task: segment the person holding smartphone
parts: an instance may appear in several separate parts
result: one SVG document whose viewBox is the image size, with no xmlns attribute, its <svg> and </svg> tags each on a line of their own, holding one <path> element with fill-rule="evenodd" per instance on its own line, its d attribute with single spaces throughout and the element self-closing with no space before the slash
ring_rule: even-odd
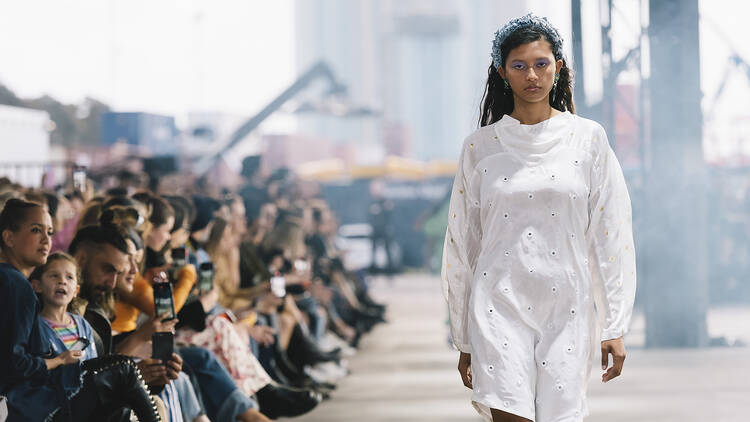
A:
<svg viewBox="0 0 750 422">
<path fill-rule="evenodd" d="M 49 214 L 38 204 L 11 198 L 0 213 L 0 323 L 0 335 L 7 346 L 0 349 L 0 393 L 8 398 L 9 420 L 90 420 L 93 415 L 107 416 L 124 408 L 132 409 L 141 422 L 155 422 L 160 420 L 147 389 L 140 380 L 141 375 L 132 360 L 123 356 L 101 357 L 80 362 L 83 353 L 78 350 L 66 350 L 58 354 L 53 351 L 42 332 L 38 299 L 28 279 L 35 267 L 46 265 L 51 242 L 52 224 Z M 64 298 L 68 296 L 67 289 L 62 289 L 56 296 Z"/>
<path fill-rule="evenodd" d="M 158 251 L 164 251 L 171 239 L 170 231 L 175 223 L 174 211 L 168 203 L 159 197 L 149 197 L 145 199 L 152 208 L 152 213 L 148 216 L 149 222 L 155 227 L 143 239 L 143 244 L 145 251 L 145 267 L 142 273 L 136 274 L 131 288 L 124 291 L 118 291 L 118 300 L 116 304 L 116 317 L 112 324 L 114 331 L 123 332 L 135 330 L 138 315 L 142 312 L 153 318 L 158 316 L 157 303 L 167 303 L 171 297 L 171 304 L 167 305 L 175 310 L 168 319 L 173 318 L 185 304 L 197 279 L 196 267 L 180 259 L 182 265 L 175 265 L 171 263 L 169 257 Z M 159 284 L 165 280 L 161 272 L 171 271 L 176 275 L 166 290 L 171 290 L 171 294 L 162 290 Z"/>
<path fill-rule="evenodd" d="M 79 315 L 67 312 L 67 307 L 77 294 L 80 288 L 77 282 L 78 269 L 74 258 L 65 253 L 59 252 L 49 256 L 46 263 L 36 268 L 30 275 L 30 281 L 39 298 L 41 307 L 40 316 L 42 333 L 49 341 L 53 351 L 57 354 L 70 350 L 81 351 L 81 361 L 97 358 L 96 348 L 90 345 L 93 334 L 92 328 L 86 320 Z"/>
</svg>

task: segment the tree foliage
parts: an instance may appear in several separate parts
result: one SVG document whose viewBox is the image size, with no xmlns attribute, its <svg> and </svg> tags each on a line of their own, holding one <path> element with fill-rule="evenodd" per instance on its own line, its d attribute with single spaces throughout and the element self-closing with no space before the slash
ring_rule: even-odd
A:
<svg viewBox="0 0 750 422">
<path fill-rule="evenodd" d="M 20 99 L 11 89 L 0 83 L 0 104 L 18 107 L 22 107 L 46 111 L 56 126 L 50 135 L 51 143 L 65 146 L 88 145 L 96 145 L 100 144 L 101 114 L 111 110 L 108 105 L 92 98 L 85 98 L 81 104 L 64 104 L 47 95 L 32 99 Z"/>
</svg>

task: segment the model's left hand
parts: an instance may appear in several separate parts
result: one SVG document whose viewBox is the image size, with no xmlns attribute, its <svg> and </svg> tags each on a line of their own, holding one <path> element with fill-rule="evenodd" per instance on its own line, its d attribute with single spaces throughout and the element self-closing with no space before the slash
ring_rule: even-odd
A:
<svg viewBox="0 0 750 422">
<path fill-rule="evenodd" d="M 607 370 L 602 376 L 602 382 L 605 383 L 619 376 L 622 372 L 626 354 L 623 338 L 621 336 L 620 338 L 604 341 L 601 344 L 602 360 L 601 358 L 602 370 Z M 609 363 L 609 354 L 612 354 L 613 358 L 613 365 L 607 369 Z"/>
</svg>

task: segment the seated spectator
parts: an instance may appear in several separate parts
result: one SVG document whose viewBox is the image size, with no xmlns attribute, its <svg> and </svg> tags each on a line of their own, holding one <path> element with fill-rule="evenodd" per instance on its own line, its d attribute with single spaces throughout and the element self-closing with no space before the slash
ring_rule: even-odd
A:
<svg viewBox="0 0 750 422">
<path fill-rule="evenodd" d="M 195 262 L 190 261 L 197 265 L 211 260 L 204 248 L 211 231 L 215 216 L 215 212 L 219 210 L 221 205 L 218 201 L 204 196 L 196 195 L 192 197 L 195 210 L 195 215 L 190 228 L 191 233 L 188 241 L 188 245 L 191 251 L 194 256 Z"/>
<path fill-rule="evenodd" d="M 134 199 L 146 204 L 148 211 L 147 219 L 150 224 L 150 229 L 141 233 L 146 247 L 145 264 L 147 268 L 151 268 L 162 267 L 166 265 L 165 254 L 164 248 L 169 242 L 171 235 L 171 230 L 175 223 L 174 211 L 167 201 L 159 197 L 144 192 L 134 195 Z"/>
<path fill-rule="evenodd" d="M 97 225 L 99 221 L 99 217 L 102 211 L 102 204 L 96 203 L 91 202 L 86 204 L 84 208 L 81 210 L 80 215 L 75 230 L 76 233 L 83 228 L 88 226 Z M 70 246 L 68 248 L 70 251 Z"/>
<path fill-rule="evenodd" d="M 195 215 L 195 209 L 191 201 L 183 197 L 174 195 L 172 196 L 166 196 L 165 198 L 169 203 L 173 210 L 175 219 L 174 224 L 171 230 L 170 243 L 170 248 L 184 247 L 188 242 L 190 235 L 190 227 Z"/>
<path fill-rule="evenodd" d="M 82 350 L 81 361 L 97 358 L 96 347 L 90 343 L 93 341 L 93 332 L 91 326 L 79 315 L 67 312 L 68 306 L 79 291 L 77 279 L 78 270 L 74 259 L 66 253 L 58 252 L 49 256 L 46 263 L 37 267 L 29 276 L 33 289 L 37 292 L 41 306 L 40 315 L 44 324 L 41 325 L 44 337 L 48 339 L 54 353 L 59 354 L 71 349 L 77 342 L 83 345 L 75 350 Z"/>
<path fill-rule="evenodd" d="M 80 296 L 89 302 L 84 316 L 94 329 L 94 337 L 99 355 L 112 354 L 112 335 L 110 321 L 115 316 L 114 303 L 114 290 L 118 276 L 125 273 L 129 267 L 128 246 L 125 240 L 115 228 L 93 225 L 82 228 L 78 231 L 70 245 L 69 252 L 76 260 L 81 270 L 81 285 Z"/>
<path fill-rule="evenodd" d="M 140 380 L 141 375 L 131 359 L 119 356 L 92 359 L 80 364 L 81 351 L 69 350 L 54 355 L 40 330 L 38 299 L 27 278 L 35 267 L 46 263 L 50 247 L 52 223 L 49 215 L 40 205 L 13 198 L 7 202 L 0 216 L 0 248 L 3 252 L 0 267 L 0 335 L 9 346 L 0 350 L 0 394 L 8 396 L 9 418 L 21 420 L 88 420 L 98 415 L 103 419 L 124 406 L 131 407 L 140 421 L 158 421 L 159 417 L 147 390 Z"/>
<path fill-rule="evenodd" d="M 231 227 L 225 219 L 217 217 L 214 221 L 209 238 L 205 245 L 205 249 L 214 265 L 214 285 L 217 289 L 219 305 L 240 314 L 251 307 L 254 301 L 260 296 L 270 292 L 270 273 L 264 272 L 268 277 L 264 279 L 260 279 L 251 287 L 242 288 L 240 277 L 240 250 L 237 246 L 238 239 L 232 236 Z"/>
<path fill-rule="evenodd" d="M 306 413 L 335 388 L 335 382 L 347 372 L 339 357 L 352 354 L 360 336 L 383 319 L 385 308 L 370 298 L 364 274 L 348 272 L 342 264 L 343 255 L 333 242 L 337 221 L 323 199 L 309 199 L 315 190 L 297 181 L 293 173 L 283 168 L 264 181 L 259 171 L 253 174 L 249 188 L 241 189 L 242 201 L 228 189 L 213 185 L 210 191 L 186 177 L 171 188 L 191 194 L 162 196 L 143 191 L 131 197 L 126 189 L 110 189 L 103 195 L 89 183 L 85 191 L 72 190 L 63 196 L 0 181 L 0 201 L 25 195 L 48 209 L 57 235 L 52 243 L 54 251 L 66 245 L 80 267 L 80 295 L 64 306 L 74 292 L 67 283 L 45 285 L 56 272 L 69 273 L 73 264 L 55 255 L 33 276 L 41 307 L 36 336 L 52 342 L 54 350 L 64 356 L 73 336 L 89 338 L 80 330 L 91 324 L 92 345 L 83 350 L 100 355 L 77 365 L 87 367 L 107 361 L 134 366 L 133 372 L 140 370 L 149 387 L 165 399 L 164 419 L 172 421 L 260 421 Z M 168 272 L 173 285 L 173 298 L 179 321 L 154 318 L 153 273 Z M 155 331 L 175 331 L 178 339 L 174 361 L 159 362 L 151 358 L 151 336 Z M 214 270 L 213 289 L 196 289 L 199 264 L 212 262 Z M 112 412 L 126 420 L 128 416 L 108 402 L 92 420 L 109 420 Z M 173 266 L 170 250 L 187 246 L 186 265 Z M 284 277 L 285 293 L 271 292 L 271 277 Z M 64 404 L 54 417 L 77 414 Z M 125 357 L 112 357 L 114 352 L 140 359 L 137 364 Z M 119 185 L 104 176 L 108 186 Z M 80 395 L 87 391 L 84 377 Z M 51 371 L 69 372 L 61 366 Z M 0 375 L 0 387 L 4 387 L 5 377 Z M 77 318 L 75 309 L 87 319 Z"/>
<path fill-rule="evenodd" d="M 212 353 L 207 350 L 196 347 L 180 347 L 177 353 L 185 359 L 183 363 L 195 378 L 197 382 L 192 389 L 183 382 L 177 384 L 180 404 L 184 420 L 196 421 L 205 418 L 204 412 L 214 420 L 232 420 L 265 422 L 269 420 L 257 410 L 258 405 L 238 389 L 225 369 Z M 160 317 L 153 317 L 153 289 L 149 283 L 143 289 L 151 289 L 151 301 L 136 301 L 136 306 L 130 305 L 118 300 L 115 307 L 116 317 L 113 323 L 113 331 L 122 333 L 115 337 L 117 352 L 135 355 L 142 353 L 143 346 L 148 344 L 154 332 L 163 331 L 173 331 L 177 320 L 165 321 Z M 137 271 L 144 257 L 143 242 L 133 228 L 136 220 L 125 209 L 108 209 L 102 214 L 101 221 L 103 225 L 116 227 L 124 236 L 130 250 L 130 269 L 118 278 L 116 289 L 119 297 L 134 297 L 134 291 L 139 281 L 146 283 Z M 149 358 L 150 346 L 146 354 L 140 363 L 147 383 L 155 383 L 158 379 L 162 385 L 168 382 L 162 363 Z M 118 329 L 118 320 L 122 325 L 121 311 L 132 320 L 132 328 L 128 322 L 123 329 Z M 152 317 L 136 329 L 136 320 L 141 312 Z M 190 397 L 200 391 L 204 393 L 198 403 Z M 194 276 L 189 285 L 191 288 L 194 281 Z M 199 402 L 205 402 L 205 410 Z M 179 377 L 187 377 L 183 373 Z"/>
</svg>

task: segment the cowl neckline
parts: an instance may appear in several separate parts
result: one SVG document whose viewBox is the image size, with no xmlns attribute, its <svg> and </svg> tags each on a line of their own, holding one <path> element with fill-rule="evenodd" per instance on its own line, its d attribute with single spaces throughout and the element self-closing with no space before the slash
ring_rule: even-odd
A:
<svg viewBox="0 0 750 422">
<path fill-rule="evenodd" d="M 566 111 L 538 123 L 530 125 L 523 124 L 518 120 L 506 114 L 496 123 L 494 129 L 499 140 L 505 145 L 514 149 L 522 150 L 534 153 L 543 153 L 549 150 L 567 135 L 568 137 L 572 131 L 572 123 L 573 115 Z"/>
</svg>

